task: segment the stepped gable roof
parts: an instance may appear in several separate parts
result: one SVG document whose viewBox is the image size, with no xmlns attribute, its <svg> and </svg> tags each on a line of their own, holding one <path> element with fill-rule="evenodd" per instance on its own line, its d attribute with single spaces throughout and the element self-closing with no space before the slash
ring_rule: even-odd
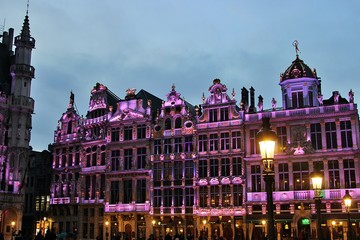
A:
<svg viewBox="0 0 360 240">
<path fill-rule="evenodd" d="M 308 78 L 314 78 L 318 79 L 317 74 L 315 69 L 312 70 L 308 65 L 304 63 L 304 61 L 300 59 L 298 55 L 296 55 L 296 58 L 292 63 L 285 71 L 285 72 L 281 74 L 280 78 L 280 82 L 291 79 Z"/>
</svg>

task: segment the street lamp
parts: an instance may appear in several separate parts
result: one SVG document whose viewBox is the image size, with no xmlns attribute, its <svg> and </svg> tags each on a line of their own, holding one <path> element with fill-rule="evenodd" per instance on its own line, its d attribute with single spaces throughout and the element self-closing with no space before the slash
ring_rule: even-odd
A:
<svg viewBox="0 0 360 240">
<path fill-rule="evenodd" d="M 12 238 L 14 239 L 15 233 L 15 221 L 11 221 L 12 234 Z"/>
<path fill-rule="evenodd" d="M 109 222 L 107 219 L 105 223 L 106 229 L 106 240 L 108 240 L 109 234 L 108 230 Z"/>
<path fill-rule="evenodd" d="M 321 172 L 317 169 L 315 169 L 313 173 L 312 171 L 311 177 L 314 193 L 314 197 L 315 201 L 317 216 L 317 235 L 319 240 L 322 240 L 321 220 L 321 201 L 322 195 L 321 197 L 322 185 L 323 177 Z"/>
<path fill-rule="evenodd" d="M 275 230 L 274 223 L 275 225 L 273 210 L 274 212 L 273 201 L 273 196 L 274 170 L 274 161 L 275 143 L 277 139 L 277 134 L 271 129 L 270 124 L 270 120 L 267 116 L 262 119 L 262 127 L 256 136 L 259 143 L 263 167 L 264 168 L 263 173 L 264 180 L 266 184 L 267 204 L 268 217 L 267 221 L 268 225 L 268 240 L 275 240 Z"/>
<path fill-rule="evenodd" d="M 351 224 L 350 213 L 352 202 L 352 198 L 350 194 L 349 195 L 349 190 L 346 190 L 345 194 L 343 198 L 344 204 L 346 208 L 347 212 L 348 235 L 348 239 L 353 239 L 352 236 L 352 229 Z"/>
</svg>

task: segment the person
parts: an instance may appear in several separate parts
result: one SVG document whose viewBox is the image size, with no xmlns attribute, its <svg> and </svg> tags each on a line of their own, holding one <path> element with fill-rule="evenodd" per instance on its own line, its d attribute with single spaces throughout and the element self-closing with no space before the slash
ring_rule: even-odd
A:
<svg viewBox="0 0 360 240">
<path fill-rule="evenodd" d="M 45 239 L 40 229 L 35 237 L 35 240 L 41 240 Z"/>
</svg>

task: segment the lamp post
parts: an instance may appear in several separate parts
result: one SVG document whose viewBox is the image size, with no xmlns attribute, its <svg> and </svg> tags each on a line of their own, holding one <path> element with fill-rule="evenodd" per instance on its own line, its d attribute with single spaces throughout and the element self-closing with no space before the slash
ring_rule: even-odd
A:
<svg viewBox="0 0 360 240">
<path fill-rule="evenodd" d="M 205 237 L 206 235 L 206 226 L 207 220 L 205 219 L 203 219 L 203 236 L 201 237 Z"/>
<path fill-rule="evenodd" d="M 14 239 L 15 235 L 15 221 L 11 221 L 12 236 L 12 239 Z"/>
<path fill-rule="evenodd" d="M 352 230 L 351 223 L 350 212 L 352 203 L 352 199 L 351 195 L 350 195 L 348 190 L 347 189 L 343 198 L 344 204 L 346 208 L 347 212 L 347 218 L 348 230 L 347 239 L 353 239 L 352 236 Z"/>
<path fill-rule="evenodd" d="M 315 169 L 313 173 L 311 175 L 312 184 L 313 186 L 315 203 L 317 215 L 317 236 L 319 240 L 322 240 L 321 219 L 321 201 L 322 195 L 321 197 L 322 185 L 323 177 L 321 172 L 317 169 Z"/>
<path fill-rule="evenodd" d="M 275 225 L 274 217 L 273 196 L 274 170 L 274 161 L 275 143 L 277 139 L 277 134 L 271 129 L 270 124 L 270 120 L 267 116 L 262 119 L 262 127 L 256 136 L 259 143 L 262 161 L 263 167 L 264 168 L 263 173 L 263 177 L 266 184 L 267 204 L 267 209 L 268 213 L 267 218 L 268 228 L 268 240 L 275 240 L 275 230 L 274 223 Z"/>
<path fill-rule="evenodd" d="M 109 236 L 108 228 L 109 224 L 109 222 L 107 219 L 105 223 L 106 229 L 106 240 L 108 240 Z"/>
</svg>

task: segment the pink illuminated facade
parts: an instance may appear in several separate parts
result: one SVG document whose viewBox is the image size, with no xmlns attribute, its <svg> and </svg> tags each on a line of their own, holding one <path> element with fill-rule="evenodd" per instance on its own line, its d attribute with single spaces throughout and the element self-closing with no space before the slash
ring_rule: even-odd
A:
<svg viewBox="0 0 360 240">
<path fill-rule="evenodd" d="M 346 210 L 341 200 L 347 189 L 353 198 L 351 213 L 352 219 L 360 219 L 357 200 L 360 193 L 359 139 L 359 125 L 357 108 L 352 90 L 345 99 L 336 91 L 327 99 L 322 97 L 320 77 L 297 56 L 281 77 L 282 106 L 277 106 L 274 98 L 271 109 L 263 109 L 263 100 L 260 95 L 255 107 L 255 90 L 242 88 L 240 102 L 236 100 L 235 90 L 228 94 L 227 86 L 218 79 L 213 80 L 207 95 L 203 94 L 202 102 L 198 107 L 186 102 L 176 90 L 174 84 L 164 101 L 144 90 L 127 89 L 124 99 L 119 98 L 105 86 L 98 83 L 91 91 L 89 107 L 86 117 L 81 117 L 74 108 L 74 95 L 71 94 L 68 107 L 61 117 L 54 135 L 53 152 L 53 175 L 51 193 L 52 217 L 59 232 L 75 232 L 79 238 L 94 239 L 98 236 L 108 239 L 115 235 L 126 235 L 135 239 L 147 239 L 151 233 L 157 238 L 163 237 L 169 232 L 172 236 L 183 235 L 190 239 L 202 237 L 215 238 L 222 236 L 227 239 L 261 239 L 266 233 L 266 195 L 256 134 L 260 128 L 262 117 L 270 117 L 272 128 L 277 132 L 278 138 L 275 160 L 274 212 L 278 239 L 314 235 L 316 231 L 316 213 L 310 181 L 310 175 L 315 165 L 319 166 L 324 175 L 322 207 L 322 230 L 327 239 L 333 239 L 340 234 L 347 236 Z M 355 234 L 359 233 L 359 224 L 354 221 L 352 228 Z"/>
</svg>

